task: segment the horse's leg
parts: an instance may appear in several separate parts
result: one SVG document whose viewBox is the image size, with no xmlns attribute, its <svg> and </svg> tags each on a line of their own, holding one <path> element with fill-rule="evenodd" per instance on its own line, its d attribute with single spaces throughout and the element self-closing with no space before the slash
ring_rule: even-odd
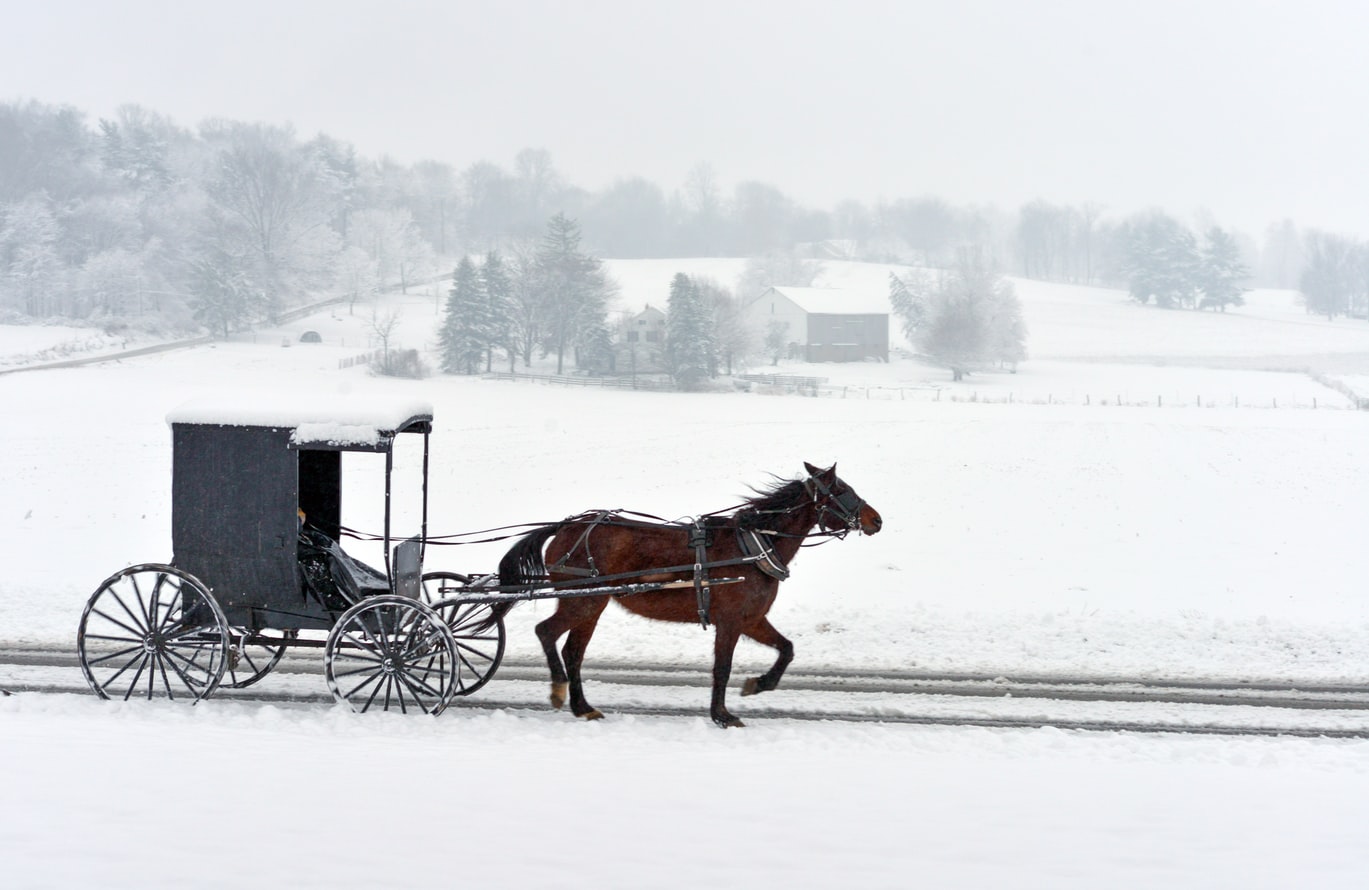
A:
<svg viewBox="0 0 1369 890">
<path fill-rule="evenodd" d="M 550 702 L 554 708 L 559 709 L 565 704 L 568 688 L 568 677 L 560 656 L 557 651 L 556 644 L 560 637 L 568 631 L 574 622 L 567 607 L 567 601 L 563 600 L 558 603 L 557 610 L 549 617 L 536 625 L 535 632 L 542 645 L 551 675 L 551 687 Z"/>
<path fill-rule="evenodd" d="M 775 689 L 794 656 L 794 648 L 791 641 L 778 632 L 769 621 L 767 617 L 763 616 L 743 630 L 746 636 L 778 651 L 778 657 L 773 666 L 763 675 L 747 679 L 743 686 L 741 695 L 746 696 Z"/>
<path fill-rule="evenodd" d="M 726 690 L 731 671 L 734 650 L 741 634 L 740 626 L 733 622 L 715 620 L 715 643 L 712 693 L 710 715 L 713 721 L 723 728 L 744 726 L 742 721 L 729 713 L 725 704 Z"/>
<path fill-rule="evenodd" d="M 590 720 L 600 719 L 604 715 L 588 703 L 584 695 L 581 669 L 586 650 L 596 628 L 599 618 L 608 602 L 608 597 L 581 599 L 581 604 L 586 607 L 581 611 L 580 619 L 571 629 L 562 650 L 569 682 L 569 693 L 572 712 L 575 716 Z"/>
</svg>

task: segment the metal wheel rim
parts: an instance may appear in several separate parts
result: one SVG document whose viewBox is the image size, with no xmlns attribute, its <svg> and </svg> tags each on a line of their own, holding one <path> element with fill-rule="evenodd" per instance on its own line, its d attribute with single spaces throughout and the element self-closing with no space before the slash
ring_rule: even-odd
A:
<svg viewBox="0 0 1369 890">
<path fill-rule="evenodd" d="M 365 599 L 343 614 L 330 632 L 325 647 L 325 674 L 335 699 L 362 713 L 374 708 L 382 710 L 419 711 L 436 716 L 449 704 L 455 690 L 456 646 L 450 631 L 433 610 L 413 598 L 391 595 L 381 595 Z"/>
<path fill-rule="evenodd" d="M 439 590 L 442 586 L 465 587 L 469 582 L 469 577 L 455 573 L 434 572 L 423 575 L 422 592 L 425 602 L 430 605 L 452 632 L 458 661 L 456 673 L 456 695 L 463 696 L 472 694 L 488 683 L 501 663 L 506 644 L 506 633 L 502 617 L 482 628 L 492 611 L 492 605 L 485 603 L 463 603 L 449 591 Z"/>
<path fill-rule="evenodd" d="M 166 564 L 143 564 L 127 568 L 105 580 L 87 602 L 78 630 L 77 649 L 83 673 L 92 690 L 103 699 L 157 698 L 199 700 L 211 694 L 221 682 L 225 670 L 230 631 L 224 614 L 206 586 L 189 574 Z"/>
</svg>

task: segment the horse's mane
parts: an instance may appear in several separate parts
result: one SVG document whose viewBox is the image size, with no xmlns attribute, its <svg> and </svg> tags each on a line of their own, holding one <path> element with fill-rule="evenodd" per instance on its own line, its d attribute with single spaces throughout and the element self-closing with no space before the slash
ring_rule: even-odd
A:
<svg viewBox="0 0 1369 890">
<path fill-rule="evenodd" d="M 785 480 L 777 477 L 772 484 L 762 487 L 751 487 L 754 495 L 743 502 L 732 514 L 741 528 L 747 528 L 760 521 L 763 515 L 787 512 L 805 503 L 810 498 L 802 480 Z"/>
</svg>

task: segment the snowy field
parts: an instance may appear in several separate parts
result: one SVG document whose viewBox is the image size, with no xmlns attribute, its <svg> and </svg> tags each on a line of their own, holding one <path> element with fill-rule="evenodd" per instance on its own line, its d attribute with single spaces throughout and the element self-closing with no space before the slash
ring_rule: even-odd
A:
<svg viewBox="0 0 1369 890">
<path fill-rule="evenodd" d="M 0 642 L 71 647 L 83 603 L 100 580 L 127 564 L 170 559 L 170 411 L 186 400 L 216 393 L 374 394 L 434 403 L 432 531 L 466 531 L 619 506 L 674 518 L 733 505 L 751 484 L 829 462 L 884 515 L 885 531 L 803 551 L 771 616 L 797 647 L 795 666 L 1364 684 L 1369 673 L 1369 547 L 1369 415 L 1352 409 L 1342 386 L 1364 381 L 1369 325 L 1308 318 L 1286 292 L 1257 292 L 1246 309 L 1220 315 L 1138 308 L 1117 292 L 1019 281 L 1033 356 L 1014 373 L 977 374 L 959 385 L 923 364 L 782 366 L 774 371 L 825 376 L 849 396 L 634 393 L 467 379 L 385 380 L 339 362 L 367 349 L 366 309 L 332 311 L 234 341 L 87 367 L 0 375 L 7 473 L 0 477 L 0 536 L 9 559 L 0 586 Z M 595 663 L 709 664 L 712 639 L 697 627 L 657 625 L 610 610 L 588 652 L 589 696 L 610 718 L 590 725 L 556 713 L 450 711 L 436 721 L 210 700 L 192 709 L 54 695 L 0 698 L 0 858 L 21 887 L 238 886 L 247 876 L 285 878 L 291 886 L 376 887 L 471 881 L 499 886 L 694 887 L 706 882 L 770 887 L 1362 887 L 1369 878 L 1369 743 L 750 721 L 747 730 L 720 732 L 708 723 L 701 689 L 698 719 L 613 716 L 612 693 L 594 692 Z M 662 305 L 675 270 L 733 281 L 732 261 L 611 261 L 626 306 Z M 369 530 L 379 523 L 378 466 L 359 455 L 345 464 L 344 523 Z M 400 296 L 404 345 L 428 348 L 439 318 L 437 293 Z M 429 569 L 492 570 L 503 544 L 430 552 Z M 531 626 L 552 608 L 540 603 L 510 613 L 510 658 L 535 657 Z M 38 328 L 0 328 L 0 348 L 18 365 L 55 344 L 24 337 Z M 829 283 L 884 280 L 888 267 L 828 263 Z M 767 662 L 768 651 L 742 644 L 736 678 Z M 732 695 L 731 707 L 743 720 L 752 701 Z M 324 344 L 298 344 L 303 330 L 318 330 Z"/>
</svg>

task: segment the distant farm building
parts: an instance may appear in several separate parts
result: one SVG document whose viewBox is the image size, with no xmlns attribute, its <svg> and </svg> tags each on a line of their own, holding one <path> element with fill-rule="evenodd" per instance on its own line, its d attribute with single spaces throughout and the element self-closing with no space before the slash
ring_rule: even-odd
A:
<svg viewBox="0 0 1369 890">
<path fill-rule="evenodd" d="M 811 362 L 848 362 L 876 359 L 887 362 L 889 353 L 889 313 L 886 295 L 844 289 L 789 287 L 770 287 L 746 307 L 748 318 L 762 338 L 775 321 L 784 327 L 791 357 Z"/>
<path fill-rule="evenodd" d="M 663 354 L 666 324 L 666 313 L 647 304 L 642 312 L 626 317 L 620 323 L 613 347 L 614 357 L 614 369 L 619 373 L 649 373 L 664 371 Z"/>
</svg>

